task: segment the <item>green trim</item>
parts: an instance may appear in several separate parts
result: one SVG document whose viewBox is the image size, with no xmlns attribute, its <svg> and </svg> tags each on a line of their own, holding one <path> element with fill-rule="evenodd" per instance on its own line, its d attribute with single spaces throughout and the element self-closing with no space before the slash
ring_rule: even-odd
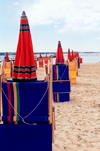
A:
<svg viewBox="0 0 100 151">
<path fill-rule="evenodd" d="M 25 32 L 29 31 L 30 32 L 29 28 L 25 29 L 20 29 L 20 32 L 24 32 L 25 30 Z"/>
<path fill-rule="evenodd" d="M 60 102 L 59 99 L 59 93 L 58 96 L 58 102 Z"/>
<path fill-rule="evenodd" d="M 58 80 L 60 80 L 59 73 L 59 66 L 58 69 Z"/>
<path fill-rule="evenodd" d="M 19 115 L 20 113 L 20 100 L 19 87 L 19 83 L 16 83 L 17 96 L 17 111 Z M 17 116 L 17 120 L 19 121 L 19 116 Z"/>
<path fill-rule="evenodd" d="M 28 26 L 29 28 L 29 24 L 20 24 L 20 27 L 26 26 L 24 27 Z"/>
</svg>

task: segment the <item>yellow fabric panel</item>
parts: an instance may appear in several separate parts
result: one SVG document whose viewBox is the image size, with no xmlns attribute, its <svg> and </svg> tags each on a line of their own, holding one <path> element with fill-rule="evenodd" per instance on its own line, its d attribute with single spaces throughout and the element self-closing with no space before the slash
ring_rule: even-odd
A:
<svg viewBox="0 0 100 151">
<path fill-rule="evenodd" d="M 70 73 L 71 79 L 75 78 L 76 80 L 76 71 L 70 71 Z"/>
<path fill-rule="evenodd" d="M 77 59 L 75 60 L 76 66 L 78 69 L 78 63 Z"/>
<path fill-rule="evenodd" d="M 75 71 L 76 69 L 75 65 L 75 61 L 70 61 L 69 63 L 69 67 L 70 71 Z"/>
<path fill-rule="evenodd" d="M 76 73 L 78 76 L 78 60 L 77 59 L 75 60 L 76 66 Z"/>
<path fill-rule="evenodd" d="M 5 74 L 7 78 L 11 77 L 11 70 L 6 68 L 4 68 L 4 74 Z"/>
<path fill-rule="evenodd" d="M 6 68 L 9 68 L 10 70 L 11 66 L 11 62 L 6 62 Z"/>
<path fill-rule="evenodd" d="M 78 71 L 78 67 L 76 65 L 76 71 Z"/>
</svg>

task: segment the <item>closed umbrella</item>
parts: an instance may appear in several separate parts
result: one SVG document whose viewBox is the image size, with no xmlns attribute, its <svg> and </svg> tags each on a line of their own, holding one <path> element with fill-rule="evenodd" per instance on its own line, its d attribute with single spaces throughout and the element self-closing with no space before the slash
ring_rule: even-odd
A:
<svg viewBox="0 0 100 151">
<path fill-rule="evenodd" d="M 59 40 L 58 42 L 58 46 L 56 56 L 56 64 L 59 65 L 63 65 L 64 64 L 64 60 L 63 51 L 61 46 L 61 42 Z"/>
<path fill-rule="evenodd" d="M 67 59 L 70 60 L 70 49 L 68 49 L 68 52 Z"/>
<path fill-rule="evenodd" d="M 8 51 L 7 53 L 6 51 L 5 60 L 8 61 L 9 61 Z"/>
<path fill-rule="evenodd" d="M 13 74 L 13 79 L 16 80 L 20 80 L 24 81 L 29 80 L 29 81 L 31 80 L 36 81 L 37 77 L 36 79 L 36 70 L 35 66 L 34 55 L 32 41 L 31 36 L 30 29 L 27 17 L 24 11 L 23 11 L 20 22 L 20 29 L 18 43 L 16 53 L 14 65 Z"/>
</svg>

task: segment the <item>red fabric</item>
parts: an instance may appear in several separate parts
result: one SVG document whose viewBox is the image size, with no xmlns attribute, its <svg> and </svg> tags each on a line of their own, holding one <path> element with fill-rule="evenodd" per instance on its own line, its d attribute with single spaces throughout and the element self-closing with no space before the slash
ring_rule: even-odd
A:
<svg viewBox="0 0 100 151">
<path fill-rule="evenodd" d="M 42 58 L 41 52 L 40 54 L 40 58 Z"/>
<path fill-rule="evenodd" d="M 73 53 L 73 57 L 75 58 L 75 53 Z"/>
<path fill-rule="evenodd" d="M 39 67 L 43 67 L 43 59 L 41 54 L 40 53 L 39 62 Z"/>
<path fill-rule="evenodd" d="M 72 54 L 70 54 L 70 60 L 72 60 Z"/>
<path fill-rule="evenodd" d="M 41 54 L 40 53 L 39 62 L 39 67 L 43 67 L 43 59 Z"/>
<path fill-rule="evenodd" d="M 14 79 L 35 79 L 36 77 L 35 63 L 34 58 L 33 48 L 31 36 L 30 30 L 27 17 L 26 16 L 22 16 L 20 22 L 20 29 L 18 43 L 16 53 L 14 65 L 13 76 Z"/>
<path fill-rule="evenodd" d="M 9 57 L 7 51 L 6 54 L 5 60 L 8 61 L 9 61 Z"/>
<path fill-rule="evenodd" d="M 39 67 L 43 67 L 43 58 L 39 58 Z"/>
<path fill-rule="evenodd" d="M 70 49 L 68 49 L 68 52 L 67 59 L 70 60 Z"/>
<path fill-rule="evenodd" d="M 82 58 L 80 58 L 80 63 L 82 63 Z"/>
<path fill-rule="evenodd" d="M 48 58 L 46 54 L 45 60 L 44 58 L 45 64 L 48 64 Z"/>
<path fill-rule="evenodd" d="M 34 60 L 35 64 L 35 69 L 37 69 L 37 60 L 36 59 Z"/>
<path fill-rule="evenodd" d="M 59 40 L 58 45 L 56 56 L 56 64 L 60 64 L 58 65 L 63 64 L 64 64 L 64 60 L 63 51 L 61 46 L 61 42 Z"/>
<path fill-rule="evenodd" d="M 52 60 L 52 57 L 51 56 L 49 58 L 51 64 Z"/>
<path fill-rule="evenodd" d="M 74 59 L 73 50 L 72 51 L 72 59 Z"/>
</svg>

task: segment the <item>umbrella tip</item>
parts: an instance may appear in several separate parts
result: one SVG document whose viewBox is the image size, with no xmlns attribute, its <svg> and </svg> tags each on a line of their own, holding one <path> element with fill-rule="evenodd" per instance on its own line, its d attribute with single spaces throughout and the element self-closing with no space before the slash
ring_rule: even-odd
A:
<svg viewBox="0 0 100 151">
<path fill-rule="evenodd" d="M 24 17 L 26 17 L 26 14 L 24 10 L 22 13 L 23 18 Z"/>
</svg>

